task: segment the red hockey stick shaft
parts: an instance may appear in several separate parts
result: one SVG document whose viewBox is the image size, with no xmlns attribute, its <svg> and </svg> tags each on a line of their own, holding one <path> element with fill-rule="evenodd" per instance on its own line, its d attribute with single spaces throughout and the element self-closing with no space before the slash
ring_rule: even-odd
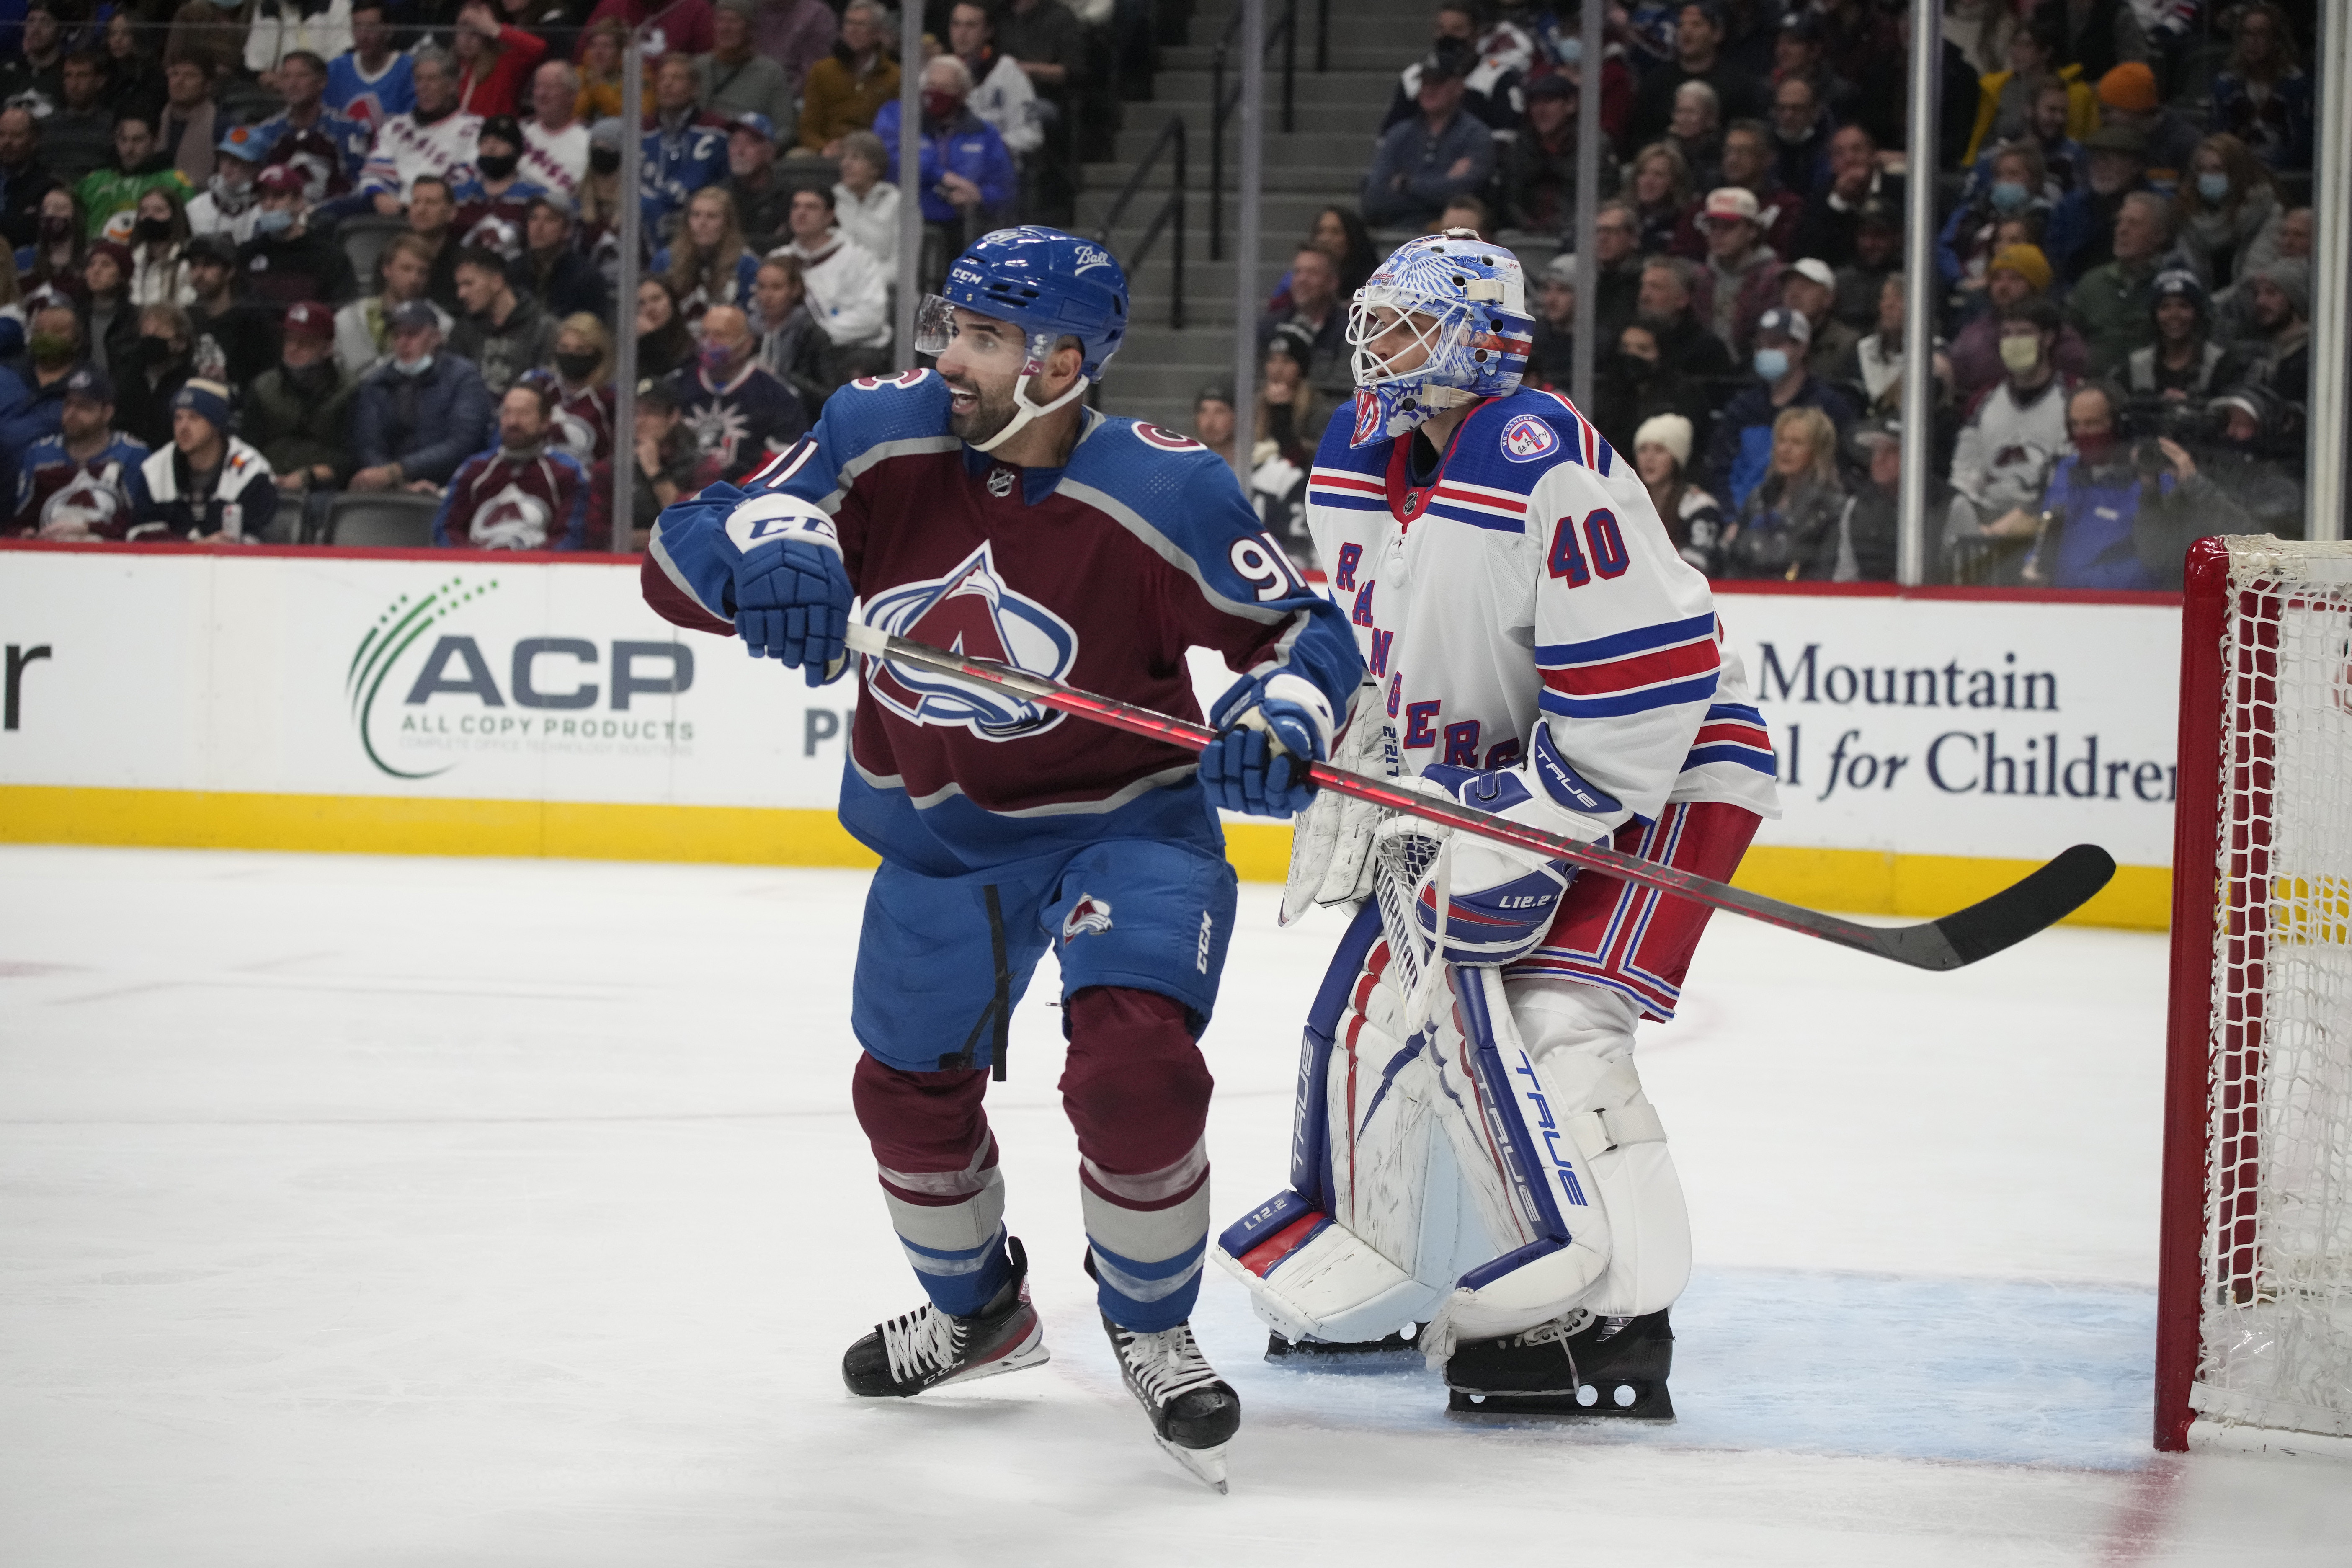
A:
<svg viewBox="0 0 2352 1568">
<path fill-rule="evenodd" d="M 2095 847 L 2078 845 L 2007 889 L 1941 921 L 1895 928 L 1868 926 L 1759 895 L 1595 843 L 1582 843 L 1378 778 L 1318 762 L 1309 765 L 1308 777 L 1318 787 L 1770 924 L 1922 968 L 1952 969 L 1999 951 L 2055 922 L 2095 893 L 2114 873 L 2113 860 Z M 1021 696 L 1040 705 L 1136 734 L 1159 739 L 1197 753 L 1211 744 L 1216 731 L 1199 724 L 992 661 L 968 658 L 853 622 L 846 639 L 851 650 L 873 658 L 898 660 Z"/>
</svg>

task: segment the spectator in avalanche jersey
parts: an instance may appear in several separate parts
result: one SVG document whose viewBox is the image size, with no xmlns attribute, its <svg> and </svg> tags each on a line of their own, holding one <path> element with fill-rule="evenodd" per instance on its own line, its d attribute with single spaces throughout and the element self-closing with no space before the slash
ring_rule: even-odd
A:
<svg viewBox="0 0 2352 1568">
<path fill-rule="evenodd" d="M 510 387 L 499 403 L 498 416 L 499 446 L 468 458 L 452 478 L 434 523 L 433 536 L 436 546 L 503 550 L 580 550 L 585 532 L 587 474 L 575 457 L 549 444 L 550 402 L 542 387 L 526 384 Z"/>
<path fill-rule="evenodd" d="M 329 67 L 317 54 L 303 49 L 288 54 L 279 65 L 278 80 L 287 101 L 285 110 L 254 127 L 255 142 L 267 150 L 262 160 L 266 165 L 292 165 L 304 173 L 308 197 L 314 204 L 347 195 L 354 188 L 369 152 L 371 137 L 367 127 L 323 103 Z"/>
<path fill-rule="evenodd" d="M 757 342 L 745 312 L 732 306 L 717 306 L 704 315 L 698 365 L 679 373 L 679 405 L 700 452 L 719 462 L 723 478 L 738 481 L 788 448 L 808 430 L 810 422 L 798 394 L 760 366 Z"/>
<path fill-rule="evenodd" d="M 172 398 L 172 440 L 148 456 L 131 478 L 132 513 L 128 539 L 174 537 L 192 540 L 257 541 L 268 530 L 276 513 L 277 492 L 269 464 L 256 448 L 229 433 L 229 389 L 215 381 L 191 380 Z"/>
<path fill-rule="evenodd" d="M 453 170 L 474 161 L 482 121 L 458 108 L 455 70 L 447 59 L 436 53 L 416 56 L 413 68 L 416 104 L 411 112 L 389 116 L 377 130 L 369 159 L 362 170 L 361 187 L 380 215 L 399 215 L 415 181 L 422 175 L 448 176 Z"/>
<path fill-rule="evenodd" d="M 515 115 L 520 106 L 523 86 L 548 49 L 547 41 L 523 29 L 502 25 L 488 0 L 465 0 L 458 12 L 453 42 L 459 109 L 464 112 L 487 117 Z"/>
<path fill-rule="evenodd" d="M 361 0 L 352 7 L 351 24 L 354 47 L 330 62 L 324 100 L 331 108 L 362 124 L 373 135 L 391 115 L 410 113 L 415 106 L 411 58 L 392 47 L 392 35 L 381 0 Z"/>
<path fill-rule="evenodd" d="M 115 408 L 113 386 L 104 372 L 85 363 L 66 378 L 60 408 L 61 430 L 32 444 L 20 461 L 14 512 L 14 532 L 47 540 L 83 540 L 121 537 L 128 527 L 131 510 L 130 478 L 148 455 L 148 447 L 112 427 Z"/>
<path fill-rule="evenodd" d="M 729 126 L 698 110 L 694 62 L 681 53 L 666 56 L 656 71 L 654 124 L 642 140 L 647 223 L 655 226 L 683 211 L 688 198 L 697 191 L 728 178 Z"/>
<path fill-rule="evenodd" d="M 590 468 L 612 451 L 616 408 L 611 333 L 598 315 L 579 311 L 562 320 L 556 335 L 551 370 L 532 373 L 544 379 L 553 405 L 551 440 Z"/>
<path fill-rule="evenodd" d="M 258 180 L 262 202 L 253 238 L 238 248 L 238 267 L 245 279 L 247 296 L 257 303 L 281 310 L 299 300 L 312 300 L 339 304 L 355 298 L 358 291 L 354 271 L 345 252 L 331 235 L 312 231 L 308 225 L 309 208 L 302 172 L 289 164 L 265 169 Z"/>
<path fill-rule="evenodd" d="M 483 121 L 471 172 L 461 171 L 454 177 L 451 194 L 458 210 L 453 226 L 461 246 L 489 248 L 510 259 L 522 252 L 530 204 L 546 193 L 545 188 L 521 176 L 519 171 L 525 143 L 520 125 L 511 116 L 500 115 Z"/>
</svg>

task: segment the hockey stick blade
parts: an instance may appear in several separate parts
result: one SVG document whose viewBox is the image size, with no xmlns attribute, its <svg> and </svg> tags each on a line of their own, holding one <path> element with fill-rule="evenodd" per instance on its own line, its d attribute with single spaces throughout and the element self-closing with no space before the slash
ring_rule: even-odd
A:
<svg viewBox="0 0 2352 1568">
<path fill-rule="evenodd" d="M 2105 886 L 2116 870 L 2110 856 L 2095 846 L 2076 846 L 2008 889 L 1941 920 L 1900 927 L 1874 927 L 1765 897 L 1599 845 L 1578 842 L 1381 779 L 1316 763 L 1308 774 L 1317 786 L 1689 900 L 1914 967 L 1936 972 L 1959 968 L 2017 944 L 2073 912 Z M 870 658 L 894 659 L 1015 694 L 1047 708 L 1199 752 L 1211 744 L 1215 732 L 1203 725 L 1066 685 L 1056 680 L 989 660 L 971 658 L 852 621 L 845 638 L 849 649 Z"/>
</svg>

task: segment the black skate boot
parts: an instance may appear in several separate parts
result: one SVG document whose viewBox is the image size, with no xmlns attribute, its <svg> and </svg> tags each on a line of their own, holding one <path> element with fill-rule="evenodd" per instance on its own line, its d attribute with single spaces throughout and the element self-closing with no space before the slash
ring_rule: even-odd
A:
<svg viewBox="0 0 2352 1568">
<path fill-rule="evenodd" d="M 878 1326 L 845 1352 L 843 1377 L 849 1392 L 863 1398 L 908 1397 L 950 1384 L 970 1381 L 1042 1363 L 1049 1359 L 1039 1320 L 1028 1299 L 1025 1253 L 1018 1238 L 1007 1238 L 1013 1274 L 980 1314 L 962 1318 L 937 1310 L 929 1302 Z"/>
<path fill-rule="evenodd" d="M 1667 1421 L 1675 1417 L 1666 1382 L 1672 1367 L 1674 1338 L 1665 1310 L 1633 1318 L 1600 1318 L 1581 1309 L 1513 1336 L 1459 1343 L 1445 1365 L 1450 1413 L 1483 1415 L 1541 1414 Z"/>
<path fill-rule="evenodd" d="M 1127 1386 L 1150 1418 L 1159 1445 L 1197 1477 L 1223 1494 L 1227 1490 L 1225 1447 L 1239 1426 L 1241 1412 L 1237 1393 L 1215 1374 L 1200 1352 L 1187 1321 L 1158 1332 L 1138 1332 L 1119 1327 L 1106 1316 L 1102 1319 Z"/>
</svg>

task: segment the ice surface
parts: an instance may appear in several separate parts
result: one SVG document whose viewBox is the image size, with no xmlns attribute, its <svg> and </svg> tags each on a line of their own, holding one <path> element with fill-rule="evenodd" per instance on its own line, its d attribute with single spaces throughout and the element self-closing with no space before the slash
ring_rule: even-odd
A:
<svg viewBox="0 0 2352 1568">
<path fill-rule="evenodd" d="M 851 1405 L 835 1369 L 852 1337 L 916 1300 L 846 1106 L 846 987 L 863 877 L 824 871 L 55 849 L 0 850 L 0 1564 L 142 1564 L 1330 1563 L 1482 1562 L 1504 1548 L 1557 1564 L 2352 1562 L 2352 1475 L 2323 1461 L 2148 1452 L 2164 946 L 2151 936 L 2061 931 L 1955 976 L 1921 975 L 1726 918 L 1708 935 L 1682 1021 L 1647 1036 L 1641 1058 L 1690 1191 L 1700 1268 L 1677 1314 L 1676 1425 L 1661 1428 L 1450 1421 L 1436 1381 L 1410 1363 L 1331 1373 L 1269 1363 L 1240 1290 L 1212 1270 L 1196 1326 L 1248 1411 L 1222 1500 L 1160 1456 L 1118 1383 L 1080 1272 L 1074 1147 L 1053 1091 L 1059 1034 L 1048 970 L 1015 1023 L 1011 1079 L 990 1102 L 1055 1362 L 904 1407 Z M 1220 1084 L 1212 1131 L 1221 1223 L 1282 1184 L 1297 1026 L 1336 926 L 1274 927 L 1272 889 L 1250 889 L 1209 1053 Z"/>
</svg>

